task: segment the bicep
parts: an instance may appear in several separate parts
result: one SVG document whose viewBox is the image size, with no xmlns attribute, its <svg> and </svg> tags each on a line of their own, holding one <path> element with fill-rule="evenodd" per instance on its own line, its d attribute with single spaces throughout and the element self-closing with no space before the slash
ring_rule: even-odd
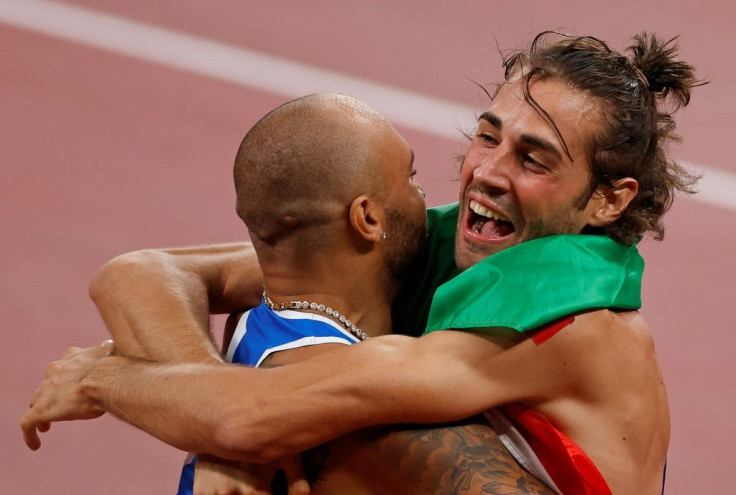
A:
<svg viewBox="0 0 736 495">
<path fill-rule="evenodd" d="M 437 331 L 404 344 L 405 350 L 395 356 L 390 364 L 379 365 L 376 371 L 382 373 L 379 387 L 371 393 L 376 397 L 390 397 L 393 403 L 389 409 L 392 416 L 379 422 L 437 422 L 452 421 L 471 416 L 500 405 L 514 402 L 531 401 L 568 395 L 579 385 L 580 374 L 572 357 L 586 348 L 575 337 L 574 328 L 540 346 L 527 338 L 507 348 L 495 338 L 472 332 L 458 331 Z"/>
<path fill-rule="evenodd" d="M 344 405 L 340 414 L 350 415 L 357 409 L 356 415 L 367 422 L 352 426 L 367 426 L 372 424 L 441 422 L 458 420 L 486 410 L 491 402 L 504 400 L 509 388 L 504 386 L 502 377 L 489 376 L 488 365 L 502 350 L 497 343 L 475 333 L 452 331 L 439 331 L 417 338 L 394 336 L 381 337 L 352 347 L 342 354 L 345 372 L 330 378 L 324 383 L 315 383 L 315 389 L 324 391 L 331 400 Z M 343 383 L 341 387 L 332 387 L 337 382 Z"/>
<path fill-rule="evenodd" d="M 407 372 L 413 377 L 407 396 L 406 410 L 410 416 L 405 421 L 420 422 L 433 422 L 452 421 L 475 415 L 496 405 L 513 400 L 514 387 L 509 384 L 510 372 L 503 366 L 495 366 L 495 359 L 509 352 L 499 340 L 472 332 L 447 330 L 434 332 L 417 339 L 417 348 L 411 360 L 416 366 Z"/>
</svg>

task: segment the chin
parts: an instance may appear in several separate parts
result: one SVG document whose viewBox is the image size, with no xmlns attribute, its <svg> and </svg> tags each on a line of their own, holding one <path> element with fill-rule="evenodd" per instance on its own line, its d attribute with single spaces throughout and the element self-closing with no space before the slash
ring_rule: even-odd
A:
<svg viewBox="0 0 736 495">
<path fill-rule="evenodd" d="M 455 256 L 456 264 L 460 270 L 464 270 L 488 257 L 492 255 L 521 243 L 522 239 L 513 235 L 492 243 L 484 243 L 472 242 L 471 240 L 463 238 L 458 238 L 455 245 Z"/>
<path fill-rule="evenodd" d="M 462 271 L 467 269 L 498 251 L 497 249 L 490 249 L 492 246 L 483 246 L 481 250 L 479 247 L 469 243 L 462 239 L 461 241 L 456 243 L 455 250 L 455 259 L 457 267 Z"/>
</svg>

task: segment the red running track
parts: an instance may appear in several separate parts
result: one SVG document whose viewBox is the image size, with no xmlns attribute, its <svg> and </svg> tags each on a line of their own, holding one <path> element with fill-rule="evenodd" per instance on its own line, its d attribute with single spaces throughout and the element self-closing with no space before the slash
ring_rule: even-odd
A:
<svg viewBox="0 0 736 495">
<path fill-rule="evenodd" d="M 115 54 L 0 23 L 0 140 L 3 149 L 0 171 L 0 223 L 3 232 L 0 298 L 5 319 L 0 378 L 2 384 L 0 492 L 21 494 L 72 493 L 172 493 L 183 454 L 114 419 L 58 424 L 44 438 L 43 449 L 33 454 L 24 447 L 17 423 L 47 364 L 70 345 L 94 345 L 106 337 L 106 332 L 86 294 L 88 280 L 104 261 L 123 252 L 144 247 L 195 244 L 244 239 L 244 230 L 234 214 L 230 165 L 241 136 L 261 115 L 288 98 Z M 673 152 L 682 159 L 736 175 L 730 151 L 736 103 L 731 88 L 736 70 L 729 57 L 736 49 L 730 30 L 736 7 L 727 3 L 624 1 L 602 5 L 591 2 L 413 2 L 327 1 L 312 9 L 305 2 L 247 3 L 233 0 L 163 2 L 82 0 L 65 2 L 255 50 L 480 109 L 485 101 L 466 77 L 489 83 L 500 77 L 497 47 L 522 47 L 538 30 L 558 28 L 594 34 L 621 48 L 635 32 L 646 29 L 668 36 L 681 34 L 682 52 L 713 84 L 699 89 L 678 122 L 686 141 Z M 643 313 L 653 328 L 671 399 L 673 419 L 668 494 L 735 493 L 731 454 L 736 446 L 733 345 L 734 314 L 732 298 L 736 291 L 736 210 L 679 197 L 667 220 L 667 238 L 662 244 L 646 240 L 641 247 L 647 261 Z M 457 191 L 451 158 L 460 141 L 400 127 L 416 151 L 420 180 L 428 191 L 430 205 L 453 200 Z"/>
</svg>

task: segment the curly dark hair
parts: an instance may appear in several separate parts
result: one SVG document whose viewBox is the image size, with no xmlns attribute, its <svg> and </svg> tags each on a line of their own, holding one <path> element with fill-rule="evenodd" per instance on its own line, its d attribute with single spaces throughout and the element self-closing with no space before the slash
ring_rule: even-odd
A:
<svg viewBox="0 0 736 495">
<path fill-rule="evenodd" d="M 670 142 L 679 141 L 672 113 L 689 103 L 692 89 L 707 82 L 696 79 L 693 66 L 677 58 L 677 37 L 663 42 L 654 35 L 642 32 L 633 38 L 634 43 L 625 50 L 629 56 L 613 51 L 604 41 L 590 36 L 571 36 L 547 30 L 536 36 L 528 50 L 515 51 L 504 57 L 505 78 L 507 82 L 518 77 L 522 78 L 526 100 L 555 130 L 566 153 L 570 155 L 556 125 L 549 116 L 534 100 L 529 90 L 531 80 L 556 79 L 573 89 L 585 92 L 602 101 L 602 112 L 605 123 L 587 144 L 586 152 L 591 168 L 591 195 L 599 185 L 614 189 L 617 178 L 632 177 L 638 181 L 639 192 L 618 220 L 602 228 L 585 232 L 603 234 L 625 244 L 635 243 L 648 231 L 656 241 L 663 239 L 664 229 L 661 219 L 671 205 L 675 190 L 691 193 L 700 177 L 690 172 L 669 158 L 665 146 Z"/>
</svg>

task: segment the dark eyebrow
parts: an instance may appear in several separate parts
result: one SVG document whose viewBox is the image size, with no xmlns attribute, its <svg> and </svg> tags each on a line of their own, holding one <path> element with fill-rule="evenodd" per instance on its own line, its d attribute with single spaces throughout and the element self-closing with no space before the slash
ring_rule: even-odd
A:
<svg viewBox="0 0 736 495">
<path fill-rule="evenodd" d="M 548 141 L 538 138 L 534 136 L 524 134 L 521 138 L 522 142 L 532 146 L 540 149 L 546 152 L 552 153 L 556 158 L 562 161 L 562 155 L 554 144 Z"/>
<path fill-rule="evenodd" d="M 479 120 L 485 120 L 500 130 L 503 128 L 503 124 L 500 118 L 490 112 L 486 111 L 479 116 Z"/>
<path fill-rule="evenodd" d="M 562 160 L 562 156 L 560 152 L 554 144 L 554 143 L 548 141 L 528 134 L 523 134 L 521 137 L 522 142 L 529 145 L 540 149 L 543 151 L 551 153 L 560 160 Z M 495 127 L 500 131 L 503 129 L 503 123 L 499 117 L 490 112 L 487 111 L 480 115 L 479 120 L 485 120 Z"/>
</svg>

